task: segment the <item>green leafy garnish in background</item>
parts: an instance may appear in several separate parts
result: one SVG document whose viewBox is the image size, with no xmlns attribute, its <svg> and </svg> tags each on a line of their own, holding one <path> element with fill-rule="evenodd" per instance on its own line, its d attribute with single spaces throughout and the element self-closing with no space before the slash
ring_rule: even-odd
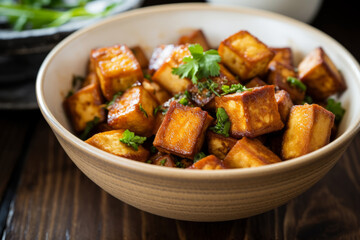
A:
<svg viewBox="0 0 360 240">
<path fill-rule="evenodd" d="M 205 156 L 206 158 L 206 154 L 202 152 L 197 153 L 194 157 L 194 163 L 195 163 L 200 160 L 204 158 Z"/>
<path fill-rule="evenodd" d="M 221 88 L 223 92 L 222 95 L 230 94 L 233 93 L 237 93 L 245 91 L 249 91 L 253 90 L 251 88 L 247 88 L 239 83 L 240 84 L 232 84 L 231 86 L 227 85 L 222 85 Z"/>
<path fill-rule="evenodd" d="M 132 132 L 127 129 L 126 129 L 123 134 L 123 137 L 120 139 L 118 140 L 123 143 L 124 143 L 133 148 L 137 151 L 138 150 L 138 146 L 142 144 L 146 141 L 147 138 L 146 137 L 136 136 L 134 132 Z"/>
<path fill-rule="evenodd" d="M 294 77 L 290 77 L 290 75 L 287 79 L 287 81 L 290 85 L 298 88 L 303 91 L 306 91 L 307 88 L 305 84 L 301 82 L 298 78 Z"/>
<path fill-rule="evenodd" d="M 331 111 L 335 116 L 335 122 L 338 123 L 340 122 L 344 115 L 346 110 L 341 106 L 341 102 L 338 102 L 331 98 L 330 97 L 327 101 L 326 109 L 329 111 Z"/>
<path fill-rule="evenodd" d="M 144 108 L 143 109 L 141 102 L 139 105 L 140 110 L 142 111 L 146 118 L 148 118 L 148 115 Z"/>
<path fill-rule="evenodd" d="M 211 130 L 216 133 L 223 135 L 226 137 L 229 137 L 229 132 L 231 124 L 228 116 L 224 108 L 218 108 L 217 111 L 216 115 L 217 119 L 216 125 L 214 127 L 210 127 L 210 131 Z"/>
<path fill-rule="evenodd" d="M 80 139 L 85 140 L 87 139 L 90 132 L 100 121 L 100 118 L 96 116 L 95 116 L 93 120 L 92 121 L 88 121 L 86 124 L 86 126 L 84 130 L 80 136 Z"/>
<path fill-rule="evenodd" d="M 107 109 L 112 105 L 114 104 L 116 99 L 124 93 L 121 91 L 118 92 L 113 95 L 113 96 L 112 100 L 107 103 L 106 102 L 106 107 Z"/>
</svg>

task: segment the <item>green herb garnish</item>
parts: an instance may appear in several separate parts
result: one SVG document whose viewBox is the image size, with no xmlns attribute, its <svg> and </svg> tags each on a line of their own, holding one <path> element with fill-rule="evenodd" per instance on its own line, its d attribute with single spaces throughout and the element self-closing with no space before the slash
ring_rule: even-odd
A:
<svg viewBox="0 0 360 240">
<path fill-rule="evenodd" d="M 113 95 L 113 96 L 112 100 L 107 103 L 106 104 L 106 108 L 108 108 L 113 104 L 115 103 L 116 98 L 122 95 L 124 93 L 121 91 L 118 92 Z"/>
<path fill-rule="evenodd" d="M 335 122 L 338 123 L 340 122 L 344 115 L 346 111 L 341 105 L 341 102 L 338 102 L 331 98 L 330 97 L 327 101 L 326 109 L 332 112 L 335 116 Z"/>
<path fill-rule="evenodd" d="M 186 98 L 188 97 L 184 97 L 180 99 L 179 103 L 185 106 L 187 106 L 189 102 L 190 101 Z"/>
<path fill-rule="evenodd" d="M 301 82 L 298 78 L 289 76 L 287 79 L 287 81 L 290 85 L 298 88 L 303 91 L 306 91 L 307 88 L 305 84 Z"/>
<path fill-rule="evenodd" d="M 144 108 L 143 109 L 141 102 L 139 105 L 140 110 L 144 113 L 145 117 L 148 118 L 148 115 Z"/>
<path fill-rule="evenodd" d="M 147 138 L 146 137 L 136 136 L 134 132 L 132 132 L 127 129 L 126 129 L 123 134 L 123 136 L 119 141 L 128 145 L 135 149 L 136 151 L 138 150 L 138 146 L 142 144 L 146 141 Z"/>
<path fill-rule="evenodd" d="M 95 116 L 93 120 L 87 122 L 86 125 L 85 129 L 84 130 L 80 136 L 80 139 L 85 140 L 87 139 L 90 132 L 100 121 L 100 118 L 96 116 Z"/>
<path fill-rule="evenodd" d="M 239 93 L 245 91 L 252 91 L 252 89 L 251 88 L 247 88 L 239 83 L 240 84 L 232 84 L 231 86 L 227 85 L 222 85 L 221 90 L 222 88 L 223 93 L 221 94 L 224 95 L 234 93 Z"/>
<path fill-rule="evenodd" d="M 167 160 L 166 157 L 164 160 L 163 158 L 160 162 L 160 165 L 163 166 L 164 166 Z"/>
<path fill-rule="evenodd" d="M 156 153 L 157 152 L 157 148 L 155 146 L 151 146 L 150 149 L 151 154 L 152 153 Z"/>
<path fill-rule="evenodd" d="M 150 81 L 151 83 L 152 81 L 152 79 L 150 74 L 146 73 L 144 73 L 144 78 Z"/>
<path fill-rule="evenodd" d="M 152 164 L 152 160 L 147 160 L 146 163 L 151 164 Z"/>
<path fill-rule="evenodd" d="M 196 154 L 194 158 L 194 163 L 195 163 L 205 157 L 206 157 L 205 153 L 201 152 L 200 152 Z"/>
<path fill-rule="evenodd" d="M 211 96 L 211 92 L 218 96 L 220 96 L 220 94 L 215 90 L 218 86 L 219 85 L 210 79 L 208 79 L 204 82 L 198 82 L 197 87 L 198 85 L 198 89 L 201 93 L 204 89 L 208 89 L 209 91 L 206 96 L 206 97 L 210 97 Z"/>
<path fill-rule="evenodd" d="M 216 133 L 223 135 L 226 137 L 229 137 L 229 132 L 231 124 L 228 116 L 224 108 L 218 108 L 217 111 L 216 115 L 217 119 L 216 125 L 214 127 L 210 127 L 210 131 L 211 130 Z"/>
<path fill-rule="evenodd" d="M 304 99 L 302 103 L 305 104 L 305 103 L 312 104 L 313 102 L 313 101 L 312 97 L 311 97 L 307 95 L 304 97 Z"/>
<path fill-rule="evenodd" d="M 178 168 L 185 168 L 185 166 L 181 161 L 177 161 L 176 163 L 175 161 L 175 166 Z"/>
</svg>

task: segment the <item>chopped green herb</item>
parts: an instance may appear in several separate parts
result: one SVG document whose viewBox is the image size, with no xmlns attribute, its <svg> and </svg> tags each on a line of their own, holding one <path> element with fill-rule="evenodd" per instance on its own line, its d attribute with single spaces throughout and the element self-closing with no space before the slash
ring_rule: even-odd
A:
<svg viewBox="0 0 360 240">
<path fill-rule="evenodd" d="M 207 89 L 210 91 L 206 93 L 206 96 L 209 97 L 211 96 L 211 92 L 218 96 L 220 96 L 218 92 L 215 90 L 218 86 L 218 84 L 214 82 L 210 79 L 208 78 L 206 81 L 202 82 L 198 82 L 197 86 L 199 91 L 201 92 L 205 89 Z"/>
<path fill-rule="evenodd" d="M 175 100 L 179 99 L 181 95 L 179 92 L 178 94 L 176 94 L 173 96 Z"/>
<path fill-rule="evenodd" d="M 179 103 L 185 106 L 187 106 L 189 102 L 187 98 L 185 97 L 184 97 L 180 99 Z"/>
<path fill-rule="evenodd" d="M 107 103 L 106 104 L 106 108 L 108 108 L 113 104 L 115 103 L 116 98 L 122 95 L 124 93 L 121 91 L 118 92 L 113 95 L 113 96 L 112 100 Z"/>
<path fill-rule="evenodd" d="M 221 90 L 222 88 L 223 93 L 221 94 L 224 95 L 233 93 L 237 93 L 245 91 L 252 91 L 252 89 L 251 88 L 247 88 L 239 83 L 240 84 L 232 84 L 231 86 L 227 85 L 222 85 Z"/>
<path fill-rule="evenodd" d="M 181 161 L 177 161 L 176 163 L 175 161 L 175 166 L 178 168 L 185 168 L 185 166 Z"/>
<path fill-rule="evenodd" d="M 304 98 L 303 103 L 304 105 L 305 103 L 312 104 L 313 103 L 313 99 L 309 96 L 307 94 Z"/>
<path fill-rule="evenodd" d="M 147 73 L 144 73 L 144 78 L 149 79 L 147 80 L 152 81 L 151 75 Z"/>
<path fill-rule="evenodd" d="M 147 160 L 146 163 L 151 164 L 152 164 L 152 160 Z"/>
<path fill-rule="evenodd" d="M 71 89 L 71 91 L 70 89 L 66 96 L 66 98 L 68 98 L 74 94 L 74 90 Z"/>
<path fill-rule="evenodd" d="M 306 91 L 307 88 L 305 84 L 301 82 L 298 78 L 294 77 L 290 77 L 290 75 L 287 79 L 287 82 L 291 84 L 290 85 L 298 88 L 303 91 Z"/>
<path fill-rule="evenodd" d="M 218 108 L 217 111 L 216 115 L 217 119 L 216 125 L 214 127 L 210 127 L 210 131 L 211 130 L 216 133 L 223 135 L 226 137 L 228 137 L 231 124 L 228 116 L 224 108 Z"/>
<path fill-rule="evenodd" d="M 134 132 L 132 132 L 127 129 L 127 130 L 124 131 L 123 136 L 119 141 L 128 145 L 135 149 L 136 151 L 138 150 L 138 146 L 142 144 L 146 141 L 147 138 L 146 137 L 136 136 Z"/>
<path fill-rule="evenodd" d="M 201 152 L 200 152 L 196 154 L 194 158 L 194 163 L 195 163 L 205 157 L 206 157 L 205 153 Z"/>
<path fill-rule="evenodd" d="M 157 152 L 157 148 L 155 146 L 151 146 L 150 149 L 151 154 L 152 153 L 156 153 Z"/>
<path fill-rule="evenodd" d="M 141 102 L 139 105 L 140 110 L 144 113 L 145 117 L 148 118 L 148 115 L 144 108 L 143 109 Z"/>
<path fill-rule="evenodd" d="M 184 95 L 189 99 L 191 99 L 191 96 L 188 90 L 185 90 Z"/>
<path fill-rule="evenodd" d="M 326 109 L 330 111 L 334 114 L 335 114 L 335 122 L 338 123 L 340 122 L 344 115 L 346 110 L 341 106 L 341 102 L 338 102 L 331 98 L 330 97 L 327 101 L 327 104 Z"/>
<path fill-rule="evenodd" d="M 73 75 L 72 83 L 72 87 L 74 88 L 79 87 L 79 85 L 83 83 L 85 79 L 83 76 L 75 75 Z"/>
<path fill-rule="evenodd" d="M 163 158 L 160 162 L 160 165 L 163 166 L 164 166 L 167 160 L 166 157 L 164 160 Z"/>
<path fill-rule="evenodd" d="M 99 117 L 95 116 L 93 120 L 87 122 L 86 125 L 85 129 L 84 130 L 80 136 L 80 139 L 85 140 L 87 139 L 90 132 L 95 126 L 99 123 L 100 119 Z"/>
<path fill-rule="evenodd" d="M 195 84 L 197 84 L 199 79 L 207 78 L 211 76 L 218 76 L 220 73 L 220 67 L 218 63 L 221 61 L 221 57 L 216 50 L 209 50 L 204 52 L 200 44 L 192 44 L 188 46 L 191 56 L 182 58 L 184 63 L 177 68 L 172 68 L 172 73 L 181 77 L 182 78 L 189 78 Z"/>
</svg>

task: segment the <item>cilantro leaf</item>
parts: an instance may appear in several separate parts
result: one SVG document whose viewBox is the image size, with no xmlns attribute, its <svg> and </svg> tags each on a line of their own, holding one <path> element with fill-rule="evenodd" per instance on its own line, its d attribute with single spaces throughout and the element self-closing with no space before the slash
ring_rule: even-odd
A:
<svg viewBox="0 0 360 240">
<path fill-rule="evenodd" d="M 187 106 L 189 103 L 189 99 L 188 101 L 187 97 L 184 97 L 180 99 L 179 103 L 185 106 Z"/>
<path fill-rule="evenodd" d="M 330 97 L 327 101 L 327 104 L 326 109 L 330 111 L 334 114 L 335 114 L 335 122 L 338 123 L 340 122 L 344 115 L 346 111 L 341 105 L 341 102 L 338 102 L 331 98 Z"/>
<path fill-rule="evenodd" d="M 90 132 L 100 121 L 100 118 L 97 116 L 95 116 L 93 120 L 87 122 L 86 125 L 85 129 L 84 130 L 80 136 L 80 139 L 85 140 L 87 139 Z"/>
<path fill-rule="evenodd" d="M 230 94 L 233 93 L 237 93 L 245 91 L 252 91 L 252 89 L 251 88 L 247 88 L 239 83 L 240 84 L 232 84 L 231 86 L 227 85 L 222 85 L 221 88 L 223 92 L 222 95 Z"/>
<path fill-rule="evenodd" d="M 106 108 L 108 108 L 113 104 L 115 103 L 116 98 L 122 95 L 124 93 L 121 91 L 118 92 L 113 95 L 113 96 L 112 100 L 107 103 L 106 104 Z"/>
<path fill-rule="evenodd" d="M 145 117 L 148 118 L 148 115 L 144 108 L 143 109 L 141 102 L 139 105 L 140 110 L 144 113 Z"/>
<path fill-rule="evenodd" d="M 206 154 L 202 152 L 197 153 L 194 157 L 194 163 L 195 163 L 205 157 L 206 157 Z"/>
<path fill-rule="evenodd" d="M 298 88 L 303 91 L 306 91 L 307 88 L 305 84 L 301 82 L 298 78 L 294 77 L 290 77 L 290 75 L 287 79 L 287 81 L 290 85 Z"/>
<path fill-rule="evenodd" d="M 210 131 L 211 130 L 216 133 L 223 135 L 226 137 L 229 137 L 229 132 L 231 124 L 231 123 L 227 114 L 224 108 L 218 108 L 217 111 L 216 115 L 217 119 L 216 125 L 214 127 L 210 127 Z"/>
<path fill-rule="evenodd" d="M 160 165 L 163 166 L 164 166 L 167 160 L 166 157 L 164 160 L 163 158 L 160 162 Z"/>
<path fill-rule="evenodd" d="M 306 104 L 304 103 L 312 104 L 313 102 L 313 100 L 311 96 L 306 95 L 304 98 L 303 102 L 301 103 Z"/>
<path fill-rule="evenodd" d="M 146 137 L 136 136 L 134 132 L 132 132 L 127 129 L 126 129 L 123 134 L 123 137 L 119 139 L 119 141 L 133 148 L 137 151 L 138 150 L 138 146 L 142 144 L 146 141 L 147 138 Z"/>
</svg>

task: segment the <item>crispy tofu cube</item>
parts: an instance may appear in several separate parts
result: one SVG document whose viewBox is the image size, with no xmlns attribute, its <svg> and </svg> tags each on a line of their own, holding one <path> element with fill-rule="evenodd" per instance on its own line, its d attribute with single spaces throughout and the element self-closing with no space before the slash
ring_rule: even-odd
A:
<svg viewBox="0 0 360 240">
<path fill-rule="evenodd" d="M 144 162 L 148 159 L 150 152 L 140 145 L 137 151 L 133 148 L 124 143 L 120 142 L 119 139 L 123 138 L 124 129 L 116 130 L 108 131 L 96 134 L 90 138 L 85 141 L 87 143 L 91 145 L 107 152 L 118 156 L 127 158 L 138 161 Z"/>
<path fill-rule="evenodd" d="M 287 47 L 283 48 L 269 48 L 276 54 L 270 62 L 268 66 L 269 69 L 272 69 L 274 64 L 276 63 L 280 63 L 291 67 L 294 67 L 293 60 L 293 56 L 291 48 Z"/>
<path fill-rule="evenodd" d="M 334 124 L 334 114 L 322 107 L 316 104 L 307 104 L 303 105 L 297 105 L 292 107 L 289 117 L 286 132 L 285 130 L 282 146 L 282 155 L 284 159 L 289 159 L 298 157 L 319 149 L 329 143 L 332 128 Z"/>
<path fill-rule="evenodd" d="M 299 88 L 295 86 L 293 86 L 287 81 L 288 77 L 293 77 L 297 78 L 297 75 L 293 67 L 292 67 L 277 62 L 273 64 L 273 68 L 269 71 L 268 78 L 268 83 L 276 86 L 280 89 L 287 91 L 289 93 L 292 100 L 295 103 L 301 104 L 301 103 L 304 99 L 305 95 L 305 91 L 304 91 Z"/>
<path fill-rule="evenodd" d="M 102 101 L 101 92 L 98 84 L 91 84 L 79 90 L 71 96 L 65 99 L 64 104 L 65 109 L 69 116 L 73 127 L 76 132 L 80 132 L 84 130 L 88 121 L 93 121 L 95 117 L 98 117 L 101 122 L 105 120 L 105 112 L 102 106 Z"/>
<path fill-rule="evenodd" d="M 282 129 L 284 125 L 280 117 L 278 110 L 278 106 L 275 99 L 275 93 L 274 86 L 270 85 L 254 88 L 252 88 L 252 91 L 246 91 L 239 93 L 230 94 L 215 98 L 216 108 L 224 108 L 229 117 L 231 124 L 230 133 L 233 137 L 238 138 L 245 136 L 248 137 L 256 137 L 260 135 Z"/>
<path fill-rule="evenodd" d="M 139 46 L 135 46 L 131 48 L 131 50 L 137 60 L 139 64 L 142 69 L 147 69 L 149 65 L 149 61 L 143 49 Z"/>
<path fill-rule="evenodd" d="M 256 77 L 252 79 L 245 85 L 246 88 L 250 88 L 259 87 L 267 85 L 267 84 L 258 77 Z"/>
<path fill-rule="evenodd" d="M 149 61 L 149 73 L 152 75 L 166 62 L 171 55 L 175 47 L 175 45 L 171 44 L 167 45 L 161 45 L 155 48 L 152 53 L 151 57 Z"/>
<path fill-rule="evenodd" d="M 108 113 L 108 123 L 112 128 L 117 129 L 128 129 L 138 135 L 148 137 L 152 135 L 155 122 L 154 110 L 158 105 L 157 100 L 148 92 L 141 86 L 136 86 L 129 89 L 121 96 L 117 98 L 114 103 L 110 107 Z"/>
<path fill-rule="evenodd" d="M 172 74 L 172 69 L 180 66 L 183 62 L 183 58 L 192 55 L 188 49 L 187 45 L 181 45 L 176 47 L 175 47 L 170 56 L 152 76 L 152 80 L 158 83 L 169 92 L 173 94 L 176 94 L 180 92 L 184 92 L 192 82 L 189 79 L 181 78 L 178 75 Z"/>
<path fill-rule="evenodd" d="M 140 65 L 131 51 L 126 45 L 117 45 L 110 47 L 106 47 L 92 50 L 91 54 L 91 58 L 94 63 L 96 67 L 96 72 L 100 82 L 101 89 L 104 95 L 107 100 L 111 100 L 114 94 L 120 91 L 124 91 L 136 82 L 143 80 L 143 74 Z"/>
<path fill-rule="evenodd" d="M 142 85 L 149 93 L 153 94 L 154 98 L 156 98 L 159 103 L 162 104 L 172 97 L 171 96 L 171 95 L 158 84 L 152 81 L 150 81 L 146 79 L 144 79 L 142 83 Z"/>
<path fill-rule="evenodd" d="M 344 91 L 346 89 L 346 85 L 342 76 L 332 61 L 321 47 L 315 49 L 304 58 L 301 62 L 298 67 L 300 80 L 307 86 L 307 91 L 311 97 L 317 100 L 324 100 L 333 94 Z"/>
<path fill-rule="evenodd" d="M 191 159 L 199 152 L 203 144 L 206 130 L 213 120 L 213 119 L 207 112 L 202 110 L 198 107 L 188 107 L 174 101 L 170 105 L 170 106 L 160 127 L 155 137 L 153 144 L 159 151 L 164 152 L 171 153 L 175 155 Z"/>
<path fill-rule="evenodd" d="M 221 160 L 217 158 L 217 157 L 213 155 L 210 155 L 203 158 L 196 162 L 187 169 L 191 169 L 208 170 L 214 170 L 225 169 L 225 167 Z"/>
<path fill-rule="evenodd" d="M 256 167 L 281 162 L 281 159 L 275 154 L 261 143 L 258 139 L 252 139 L 245 137 L 237 141 L 237 142 L 227 155 L 223 161 L 225 166 L 229 168 L 241 168 Z"/>
<path fill-rule="evenodd" d="M 155 116 L 155 123 L 154 128 L 153 135 L 156 135 L 165 117 L 165 113 L 164 113 L 160 111 L 158 111 Z"/>
<path fill-rule="evenodd" d="M 288 116 L 290 112 L 290 110 L 293 105 L 293 103 L 290 97 L 289 93 L 284 90 L 280 90 L 275 93 L 275 98 L 278 106 L 278 110 L 280 114 L 282 120 L 285 124 L 287 122 Z"/>
<path fill-rule="evenodd" d="M 225 158 L 227 154 L 236 143 L 238 141 L 235 139 L 230 137 L 226 137 L 220 134 L 215 133 L 211 131 L 208 131 L 207 134 L 206 138 L 207 142 L 208 150 L 209 153 L 214 155 L 218 158 L 220 159 L 224 159 Z"/>
<path fill-rule="evenodd" d="M 205 51 L 209 50 L 209 45 L 207 40 L 202 30 L 198 29 L 191 32 L 190 34 L 181 36 L 178 41 L 178 44 L 184 45 L 187 44 L 195 44 L 197 43 L 201 45 Z"/>
<path fill-rule="evenodd" d="M 175 162 L 173 157 L 169 154 L 164 153 L 160 152 L 157 153 L 157 154 L 150 158 L 151 162 L 155 165 L 163 166 L 168 167 L 175 167 Z"/>
<path fill-rule="evenodd" d="M 238 75 L 242 81 L 253 78 L 258 75 L 262 75 L 266 73 L 268 64 L 274 56 L 274 53 L 263 43 L 255 37 L 246 31 L 241 31 L 229 37 L 221 42 L 218 51 L 223 63 L 234 73 Z"/>
</svg>

